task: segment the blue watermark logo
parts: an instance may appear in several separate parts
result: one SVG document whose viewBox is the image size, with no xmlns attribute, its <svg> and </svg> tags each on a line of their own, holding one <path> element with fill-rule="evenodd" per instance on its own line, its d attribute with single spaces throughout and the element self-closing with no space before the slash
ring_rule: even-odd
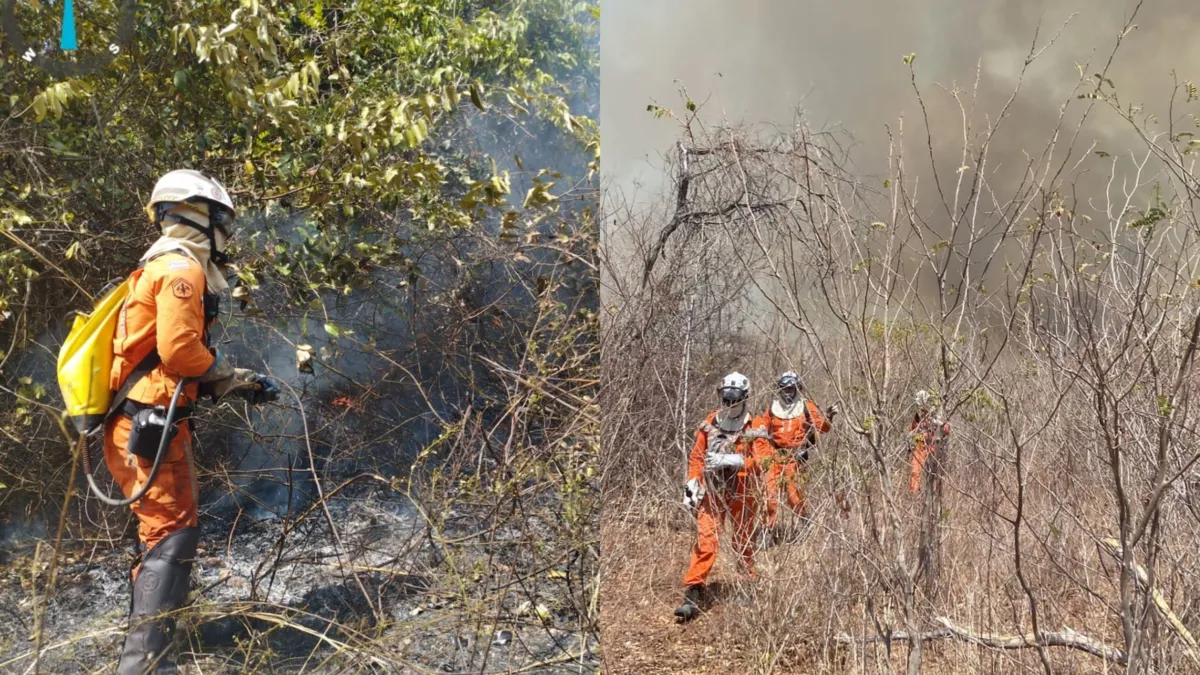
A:
<svg viewBox="0 0 1200 675">
<path fill-rule="evenodd" d="M 73 51 L 77 49 L 73 0 L 66 0 L 64 4 L 62 24 L 62 31 L 60 41 L 60 48 L 64 51 Z"/>
<path fill-rule="evenodd" d="M 42 44 L 40 53 L 38 45 L 27 43 L 17 17 L 17 0 L 0 0 L 0 28 L 8 39 L 9 46 L 29 64 L 59 78 L 80 76 L 97 72 L 107 67 L 132 40 L 136 32 L 137 0 L 120 0 L 114 23 L 103 22 L 99 25 L 85 24 L 86 44 L 94 46 L 79 50 L 73 0 L 63 0 L 59 50 L 53 50 L 52 42 Z M 22 12 L 38 12 L 39 8 L 22 5 Z M 98 49 L 93 45 L 105 45 Z"/>
</svg>

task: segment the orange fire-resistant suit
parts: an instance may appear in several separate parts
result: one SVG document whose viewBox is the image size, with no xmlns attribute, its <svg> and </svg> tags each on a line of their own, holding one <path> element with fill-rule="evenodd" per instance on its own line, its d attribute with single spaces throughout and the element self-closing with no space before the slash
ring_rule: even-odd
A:
<svg viewBox="0 0 1200 675">
<path fill-rule="evenodd" d="M 133 273 L 135 282 L 120 314 L 114 342 L 114 359 L 109 388 L 117 391 L 144 357 L 157 348 L 161 361 L 129 390 L 128 400 L 139 404 L 168 406 L 179 380 L 202 376 L 216 359 L 206 346 L 205 335 L 211 319 L 206 322 L 204 299 L 206 284 L 205 270 L 195 261 L 180 253 L 168 253 L 152 259 Z M 147 552 L 171 533 L 198 525 L 198 489 L 192 459 L 191 423 L 184 421 L 167 448 L 154 484 L 130 509 L 139 517 L 139 537 Z M 104 444 L 107 466 L 127 498 L 141 487 L 148 475 L 154 462 L 128 453 L 127 444 L 132 425 L 131 417 L 117 412 L 105 427 Z M 198 396 L 198 385 L 194 381 L 186 387 L 176 407 L 192 406 Z"/>
<path fill-rule="evenodd" d="M 923 470 L 928 458 L 935 450 L 937 440 L 934 435 L 937 430 L 930 414 L 917 412 L 914 416 L 909 428 L 910 434 L 915 434 L 912 440 L 912 467 L 910 479 L 910 493 L 916 493 L 920 487 Z M 950 432 L 950 427 L 949 423 L 942 423 L 941 428 L 942 437 L 948 436 Z"/>
<path fill-rule="evenodd" d="M 762 419 L 752 419 L 749 415 L 741 431 L 726 432 L 717 427 L 715 411 L 710 413 L 697 432 L 696 440 L 689 458 L 688 479 L 700 479 L 705 485 L 705 494 L 697 508 L 698 535 L 684 581 L 685 586 L 703 585 L 716 561 L 719 535 L 727 518 L 733 523 L 733 542 L 752 577 L 754 571 L 753 548 L 753 533 L 756 516 L 755 483 L 759 476 L 762 461 L 772 455 Z M 743 468 L 735 472 L 731 470 L 724 476 L 705 472 L 705 457 L 710 451 L 742 454 L 745 464 Z"/>
<path fill-rule="evenodd" d="M 767 526 L 773 528 L 776 522 L 780 488 L 785 490 L 789 507 L 797 514 L 802 515 L 806 513 L 803 489 L 803 482 L 806 478 L 806 469 L 797 458 L 799 451 L 810 446 L 814 439 L 809 433 L 828 433 L 832 426 L 811 400 L 803 400 L 804 414 L 788 419 L 774 415 L 769 406 L 763 417 L 775 453 L 766 472 Z"/>
</svg>

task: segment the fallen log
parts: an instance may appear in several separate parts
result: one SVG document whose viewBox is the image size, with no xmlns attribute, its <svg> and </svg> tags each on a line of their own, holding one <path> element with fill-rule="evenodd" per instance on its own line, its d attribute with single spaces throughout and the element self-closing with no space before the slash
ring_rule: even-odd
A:
<svg viewBox="0 0 1200 675">
<path fill-rule="evenodd" d="M 1158 612 L 1179 637 L 1183 640 L 1187 647 L 1185 651 L 1196 665 L 1200 667 L 1200 647 L 1195 639 L 1183 623 L 1173 611 L 1160 591 L 1150 585 L 1148 572 L 1139 564 L 1133 562 L 1133 571 L 1135 579 L 1140 590 L 1149 594 L 1155 607 Z M 1110 537 L 1102 540 L 1103 547 L 1119 564 L 1122 559 L 1122 546 L 1118 540 Z"/>
<path fill-rule="evenodd" d="M 941 624 L 942 628 L 919 634 L 920 641 L 943 639 L 953 639 L 990 648 L 1007 650 L 1046 647 L 1062 647 L 1085 652 L 1101 658 L 1109 662 L 1123 665 L 1127 663 L 1127 655 L 1122 651 L 1066 627 L 1058 632 L 1042 632 L 1039 637 L 1032 634 L 1008 635 L 972 632 L 955 624 L 947 617 L 937 617 L 936 621 Z M 889 641 L 910 641 L 910 635 L 905 632 L 896 632 L 888 636 L 865 638 L 855 638 L 844 633 L 837 635 L 834 640 L 842 643 L 851 642 L 865 643 Z"/>
</svg>

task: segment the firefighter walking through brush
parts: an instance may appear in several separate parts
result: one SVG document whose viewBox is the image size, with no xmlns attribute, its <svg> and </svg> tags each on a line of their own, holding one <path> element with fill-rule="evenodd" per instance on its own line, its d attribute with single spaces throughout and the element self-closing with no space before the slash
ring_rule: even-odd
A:
<svg viewBox="0 0 1200 675">
<path fill-rule="evenodd" d="M 147 429 L 147 419 L 167 407 L 177 387 L 184 386 L 159 474 L 145 495 L 130 506 L 139 521 L 138 533 L 143 552 L 140 563 L 132 571 L 132 594 L 129 625 L 117 669 L 119 675 L 178 672 L 170 653 L 176 620 L 169 614 L 187 602 L 191 569 L 199 541 L 197 480 L 192 457 L 192 423 L 189 419 L 198 396 L 207 395 L 214 401 L 236 395 L 255 405 L 277 399 L 278 386 L 272 379 L 232 366 L 220 351 L 209 348 L 209 332 L 218 312 L 218 293 L 228 288 L 223 271 L 229 260 L 223 251 L 236 214 L 232 201 L 221 183 L 196 171 L 181 170 L 165 174 L 156 184 L 146 211 L 162 235 L 147 251 L 132 276 L 133 286 L 120 312 L 113 346 L 114 358 L 109 387 L 118 393 L 117 407 L 104 428 L 104 452 L 110 473 L 128 498 L 145 484 L 160 443 Z"/>
<path fill-rule="evenodd" d="M 926 464 L 942 440 L 950 434 L 950 425 L 941 421 L 929 410 L 930 395 L 927 391 L 921 390 L 915 393 L 914 401 L 917 409 L 909 427 L 910 447 L 912 454 L 912 466 L 910 478 L 910 493 L 915 493 L 919 491 Z"/>
<path fill-rule="evenodd" d="M 797 373 L 788 370 L 777 379 L 777 393 L 763 416 L 764 425 L 769 433 L 770 443 L 775 452 L 766 471 L 766 526 L 770 528 L 772 543 L 778 540 L 777 520 L 780 491 L 785 492 L 788 507 L 799 516 L 806 516 L 804 489 L 807 480 L 807 465 L 810 450 L 817 444 L 820 435 L 831 431 L 831 422 L 838 413 L 837 404 L 831 404 L 823 415 L 815 402 L 800 396 L 803 389 Z"/>
<path fill-rule="evenodd" d="M 716 560 L 719 536 L 727 521 L 733 524 L 733 543 L 750 577 L 754 576 L 753 535 L 756 519 L 756 503 L 754 492 L 762 461 L 771 455 L 766 432 L 760 420 L 753 419 L 747 410 L 751 384 L 746 376 L 735 372 L 725 376 L 718 390 L 722 406 L 709 414 L 698 430 L 689 460 L 684 504 L 696 512 L 698 533 L 684 581 L 685 599 L 674 615 L 683 622 L 698 617 L 705 583 Z"/>
</svg>

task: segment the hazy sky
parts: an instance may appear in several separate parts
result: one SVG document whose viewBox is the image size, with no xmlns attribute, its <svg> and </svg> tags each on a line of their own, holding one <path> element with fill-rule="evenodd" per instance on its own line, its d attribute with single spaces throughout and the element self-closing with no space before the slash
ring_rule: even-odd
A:
<svg viewBox="0 0 1200 675">
<path fill-rule="evenodd" d="M 933 84 L 972 86 L 976 67 L 982 62 L 981 113 L 996 115 L 1009 93 L 1040 22 L 1039 46 L 1049 41 L 1069 15 L 1078 12 L 1059 40 L 1031 70 L 1019 105 L 1015 106 L 1002 152 L 1019 152 L 1045 138 L 1078 77 L 1075 63 L 1094 62 L 1088 72 L 1098 72 L 1135 3 L 1122 0 L 749 0 L 604 0 L 602 8 L 602 119 L 604 180 L 629 194 L 639 182 L 642 199 L 662 186 L 657 169 L 660 155 L 672 146 L 678 129 L 669 119 L 655 120 L 645 107 L 651 100 L 681 110 L 677 78 L 697 101 L 707 98 L 706 118 L 789 124 L 799 104 L 814 126 L 841 125 L 860 141 L 859 165 L 879 173 L 886 165 L 885 126 L 903 114 L 914 131 L 919 110 L 901 57 L 915 51 L 919 85 L 934 98 L 935 144 L 957 142 L 962 132 L 950 102 Z M 1200 3 L 1195 0 L 1146 0 L 1136 18 L 1137 29 L 1127 39 L 1110 74 L 1125 101 L 1142 102 L 1165 117 L 1174 68 L 1181 80 L 1200 77 Z M 1089 130 L 1090 136 L 1119 146 L 1124 124 L 1107 112 Z"/>
</svg>

